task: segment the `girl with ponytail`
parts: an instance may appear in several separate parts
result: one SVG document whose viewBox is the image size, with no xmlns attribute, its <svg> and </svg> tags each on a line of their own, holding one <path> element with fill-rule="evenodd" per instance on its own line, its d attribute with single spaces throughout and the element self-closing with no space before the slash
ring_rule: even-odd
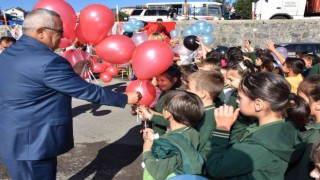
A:
<svg viewBox="0 0 320 180">
<path fill-rule="evenodd" d="M 234 111 L 233 106 L 223 106 L 216 108 L 214 113 L 217 125 L 212 135 L 210 148 L 211 152 L 206 163 L 208 174 L 214 178 L 221 179 L 283 179 L 289 162 L 297 144 L 299 144 L 297 126 L 301 125 L 301 122 L 306 122 L 309 116 L 309 111 L 307 103 L 300 97 L 291 93 L 290 86 L 283 76 L 267 72 L 258 72 L 260 73 L 249 74 L 241 80 L 238 91 L 239 93 L 239 108 Z M 252 127 L 248 127 L 241 137 L 239 142 L 228 146 L 230 130 L 238 115 L 240 110 L 245 116 L 251 116 L 258 119 L 258 126 Z M 286 118 L 291 121 L 285 121 Z"/>
</svg>

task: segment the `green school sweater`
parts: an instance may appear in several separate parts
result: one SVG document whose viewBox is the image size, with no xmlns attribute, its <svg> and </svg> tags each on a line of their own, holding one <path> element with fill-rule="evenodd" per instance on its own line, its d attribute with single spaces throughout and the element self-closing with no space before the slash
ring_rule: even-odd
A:
<svg viewBox="0 0 320 180">
<path fill-rule="evenodd" d="M 298 138 L 298 132 L 291 122 L 286 122 L 282 120 L 257 127 L 248 128 L 239 142 L 229 146 L 228 140 L 230 131 L 214 130 L 210 142 L 211 152 L 207 161 L 206 166 L 208 174 L 213 177 L 213 179 L 235 179 L 270 180 L 283 180 L 285 172 L 288 166 L 289 161 L 296 145 L 300 142 Z"/>
<path fill-rule="evenodd" d="M 214 118 L 214 114 L 215 104 L 214 104 L 204 108 L 205 111 L 202 119 L 200 123 L 197 127 L 197 132 L 198 130 L 200 139 L 199 143 L 199 147 L 198 149 L 203 158 L 206 159 L 206 157 L 209 152 L 204 149 L 206 148 L 204 148 L 209 139 L 211 138 L 213 129 L 217 128 L 216 127 L 216 123 Z"/>
<path fill-rule="evenodd" d="M 166 129 L 169 125 L 169 122 L 165 119 L 164 119 L 162 115 L 153 115 L 151 119 L 152 123 L 152 128 L 154 131 L 154 132 L 159 134 L 160 135 L 161 135 L 165 134 L 166 130 Z M 155 111 L 162 114 L 164 101 L 168 94 L 168 93 L 172 91 L 173 90 L 169 90 L 165 92 L 162 92 L 159 99 L 155 107 Z"/>
<path fill-rule="evenodd" d="M 320 63 L 318 63 L 314 65 L 306 76 L 308 77 L 312 75 L 319 74 L 320 74 Z"/>
<path fill-rule="evenodd" d="M 175 155 L 166 158 L 162 158 L 156 159 L 155 155 L 151 152 L 154 151 L 154 146 L 152 151 L 148 151 L 143 152 L 143 161 L 145 164 L 145 168 L 144 177 L 148 177 L 152 176 L 155 180 L 162 180 L 175 175 L 183 168 L 182 165 L 186 163 L 180 158 L 187 157 L 189 158 L 184 160 L 187 161 L 194 165 L 194 163 L 198 163 L 203 164 L 203 160 L 199 159 L 199 163 L 198 161 L 193 153 L 198 153 L 196 150 L 199 145 L 199 134 L 194 128 L 190 127 L 183 127 L 176 130 L 167 133 L 160 137 L 167 139 L 171 139 L 170 136 L 174 136 L 178 133 L 182 134 L 189 142 L 176 142 L 177 144 L 184 143 L 188 146 L 192 146 L 191 151 L 190 149 L 183 152 L 184 156 Z M 195 174 L 201 173 L 201 168 L 194 166 L 198 168 L 192 170 L 188 169 L 191 171 L 196 171 Z M 167 151 L 168 154 L 172 153 L 171 151 Z M 164 146 L 163 149 L 167 149 Z"/>
<path fill-rule="evenodd" d="M 310 177 L 310 173 L 315 167 L 313 162 L 311 161 L 310 156 L 312 148 L 313 143 L 318 139 L 320 138 L 320 123 L 316 123 L 305 126 L 305 131 L 302 132 L 302 138 L 305 143 L 305 149 L 302 156 L 301 157 L 298 162 L 293 165 L 292 170 L 291 167 L 287 174 L 286 179 L 299 179 L 308 180 L 308 179 L 312 180 L 313 178 Z"/>
</svg>

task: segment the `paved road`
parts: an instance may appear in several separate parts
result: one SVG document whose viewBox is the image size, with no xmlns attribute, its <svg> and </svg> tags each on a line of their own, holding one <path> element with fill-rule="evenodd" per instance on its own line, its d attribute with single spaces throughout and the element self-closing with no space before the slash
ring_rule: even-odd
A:
<svg viewBox="0 0 320 180">
<path fill-rule="evenodd" d="M 130 105 L 124 109 L 106 106 L 95 105 L 85 101 L 73 99 L 73 114 L 75 147 L 69 152 L 58 157 L 58 168 L 57 179 L 62 180 L 68 179 L 77 180 L 87 179 L 104 180 L 112 179 L 117 180 L 138 180 L 142 179 L 141 157 L 142 147 L 142 139 L 139 133 L 140 129 L 140 123 L 136 121 L 136 117 L 130 114 Z M 110 83 L 105 84 L 100 82 L 100 86 L 107 86 L 111 89 L 120 92 L 124 92 L 127 82 L 120 79 L 115 79 Z M 0 161 L 0 179 L 10 179 Z"/>
</svg>

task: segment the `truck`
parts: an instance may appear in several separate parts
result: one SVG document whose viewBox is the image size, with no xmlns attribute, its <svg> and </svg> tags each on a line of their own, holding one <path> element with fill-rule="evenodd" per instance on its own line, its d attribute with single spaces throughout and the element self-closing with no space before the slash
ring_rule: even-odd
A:
<svg viewBox="0 0 320 180">
<path fill-rule="evenodd" d="M 276 19 L 297 19 L 320 18 L 320 0 L 255 0 L 252 5 L 252 9 L 255 16 L 255 19 L 259 20 Z"/>
</svg>

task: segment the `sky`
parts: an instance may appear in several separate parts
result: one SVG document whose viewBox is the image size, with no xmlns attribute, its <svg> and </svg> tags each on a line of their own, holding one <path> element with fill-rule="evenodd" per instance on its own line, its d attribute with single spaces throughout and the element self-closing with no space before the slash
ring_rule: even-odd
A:
<svg viewBox="0 0 320 180">
<path fill-rule="evenodd" d="M 66 0 L 74 9 L 77 13 L 85 7 L 92 4 L 101 4 L 106 6 L 110 8 L 115 8 L 118 4 L 119 8 L 127 6 L 133 6 L 142 5 L 146 3 L 168 2 L 184 2 L 184 0 Z M 0 0 L 0 6 L 1 10 L 5 10 L 14 7 L 20 7 L 27 11 L 28 11 L 32 10 L 33 6 L 40 0 Z M 188 0 L 190 1 L 195 2 L 207 1 L 208 0 Z M 57 0 L 53 0 L 51 1 L 55 1 Z"/>
</svg>

